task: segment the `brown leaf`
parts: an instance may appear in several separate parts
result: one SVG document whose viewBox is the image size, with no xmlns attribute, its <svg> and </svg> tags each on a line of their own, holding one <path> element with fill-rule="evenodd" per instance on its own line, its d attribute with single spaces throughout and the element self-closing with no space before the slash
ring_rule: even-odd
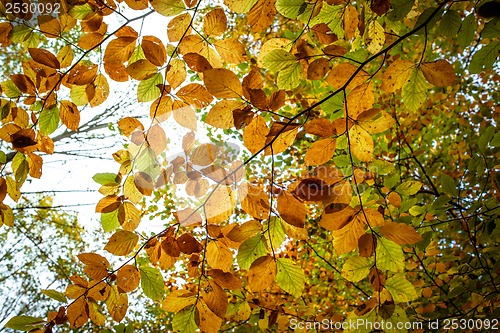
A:
<svg viewBox="0 0 500 333">
<path fill-rule="evenodd" d="M 329 69 L 329 60 L 325 58 L 319 58 L 310 63 L 308 68 L 307 71 L 307 78 L 311 80 L 318 80 L 323 79 L 324 75 L 325 76 Z"/>
<path fill-rule="evenodd" d="M 441 87 L 450 86 L 456 83 L 457 79 L 456 74 L 454 70 L 452 65 L 447 61 L 443 59 L 439 59 L 434 62 L 423 63 L 422 67 L 422 71 L 427 81 L 433 85 Z"/>
<path fill-rule="evenodd" d="M 219 286 L 213 281 L 207 281 L 201 293 L 202 299 L 207 305 L 210 310 L 216 314 L 219 318 L 224 318 L 228 307 L 228 301 L 227 296 L 223 289 Z"/>
<path fill-rule="evenodd" d="M 283 191 L 278 195 L 277 202 L 277 208 L 281 218 L 286 222 L 296 227 L 300 228 L 304 228 L 305 224 L 306 216 L 306 210 L 305 205 L 291 194 L 289 192 Z"/>
<path fill-rule="evenodd" d="M 173 89 L 177 88 L 185 81 L 186 77 L 186 71 L 185 67 L 184 62 L 178 59 L 174 59 L 172 60 L 171 60 L 166 72 L 166 78 L 169 83 Z"/>
<path fill-rule="evenodd" d="M 345 9 L 343 17 L 344 23 L 345 36 L 347 39 L 351 39 L 355 37 L 355 33 L 358 26 L 359 21 L 358 17 L 358 13 L 355 7 L 351 5 L 348 5 Z"/>
<path fill-rule="evenodd" d="M 110 64 L 122 64 L 130 59 L 131 56 L 135 49 L 136 38 L 132 37 L 120 37 L 115 39 L 110 42 L 106 48 L 104 55 L 104 62 Z"/>
<path fill-rule="evenodd" d="M 121 202 L 119 198 L 114 195 L 110 195 L 112 196 L 107 196 L 101 199 L 96 206 L 95 212 L 99 213 L 104 213 L 111 212 L 119 208 Z"/>
<path fill-rule="evenodd" d="M 142 38 L 142 42 L 141 46 L 144 52 L 146 59 L 154 65 L 157 66 L 163 66 L 166 61 L 166 50 L 164 45 L 160 39 L 154 36 L 145 36 Z"/>
<path fill-rule="evenodd" d="M 340 210 L 322 215 L 320 222 L 318 224 L 322 227 L 328 230 L 333 231 L 341 229 L 349 223 L 352 219 L 356 213 L 356 212 L 351 206 L 347 206 Z"/>
<path fill-rule="evenodd" d="M 35 61 L 38 63 L 54 69 L 60 69 L 60 65 L 59 61 L 56 56 L 49 51 L 44 49 L 36 48 L 29 48 L 28 51 L 33 59 Z"/>
<path fill-rule="evenodd" d="M 192 18 L 189 13 L 183 13 L 173 18 L 169 23 L 167 28 L 167 32 L 168 38 L 170 42 L 176 42 L 180 41 L 183 35 L 188 36 L 191 34 L 192 29 L 190 25 Z"/>
<path fill-rule="evenodd" d="M 85 264 L 84 271 L 89 277 L 95 280 L 100 280 L 108 276 L 108 269 L 110 265 L 107 259 L 100 255 L 95 253 L 83 253 L 78 255 L 80 261 Z"/>
<path fill-rule="evenodd" d="M 89 311 L 88 306 L 86 301 L 83 297 L 76 300 L 71 304 L 67 307 L 66 314 L 67 315 L 69 324 L 70 324 L 70 328 L 77 328 L 81 327 L 86 324 L 89 318 Z"/>
<path fill-rule="evenodd" d="M 224 272 L 223 270 L 217 269 L 212 269 L 207 272 L 208 277 L 209 276 L 222 288 L 231 290 L 235 290 L 241 288 L 242 284 L 242 281 L 232 273 L 228 272 Z"/>
<path fill-rule="evenodd" d="M 270 208 L 268 195 L 266 193 L 261 187 L 248 184 L 247 188 L 241 187 L 239 193 L 239 197 L 243 199 L 241 203 L 242 209 L 248 214 L 255 218 L 260 220 L 267 219 L 269 215 Z"/>
<path fill-rule="evenodd" d="M 70 130 L 77 131 L 79 126 L 80 120 L 80 113 L 76 105 L 72 102 L 63 100 L 60 104 L 60 117 L 63 124 Z"/>
<path fill-rule="evenodd" d="M 376 238 L 374 234 L 369 233 L 365 233 L 358 239 L 358 243 L 359 255 L 362 257 L 370 257 L 374 252 L 376 248 Z"/>
<path fill-rule="evenodd" d="M 304 129 L 306 133 L 320 136 L 321 137 L 329 137 L 334 135 L 335 133 L 335 128 L 331 121 L 325 118 L 316 118 L 310 121 L 309 121 L 304 125 Z"/>
<path fill-rule="evenodd" d="M 139 192 L 144 195 L 149 196 L 151 195 L 154 189 L 154 185 L 153 180 L 150 175 L 144 172 L 140 171 L 134 174 L 134 183 Z"/>
<path fill-rule="evenodd" d="M 183 56 L 184 60 L 190 69 L 200 73 L 209 70 L 213 68 L 206 58 L 201 55 L 197 53 L 188 53 Z"/>
<path fill-rule="evenodd" d="M 380 16 L 384 15 L 390 8 L 390 0 L 373 0 L 371 1 L 371 5 L 370 7 L 373 12 Z"/>
<path fill-rule="evenodd" d="M 173 213 L 176 219 L 180 225 L 184 227 L 201 224 L 202 220 L 201 215 L 196 211 L 190 208 L 187 208 Z"/>
<path fill-rule="evenodd" d="M 179 247 L 180 251 L 186 254 L 198 253 L 202 251 L 203 247 L 191 234 L 185 233 L 186 234 L 182 234 L 177 240 L 177 243 Z"/>
<path fill-rule="evenodd" d="M 128 75 L 133 78 L 140 81 L 147 79 L 154 75 L 158 71 L 157 67 L 150 62 L 146 59 L 140 59 L 130 64 L 129 64 L 126 70 Z"/>
</svg>

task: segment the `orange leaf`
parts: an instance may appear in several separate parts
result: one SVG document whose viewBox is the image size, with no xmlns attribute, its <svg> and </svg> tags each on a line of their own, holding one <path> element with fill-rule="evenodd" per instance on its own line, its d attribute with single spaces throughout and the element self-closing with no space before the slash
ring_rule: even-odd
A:
<svg viewBox="0 0 500 333">
<path fill-rule="evenodd" d="M 296 227 L 300 228 L 304 228 L 305 224 L 306 216 L 306 210 L 305 205 L 291 194 L 283 190 L 278 196 L 277 201 L 277 208 L 281 218 L 286 222 Z"/>
<path fill-rule="evenodd" d="M 385 225 L 381 227 L 380 232 L 383 235 L 387 238 L 399 244 L 415 244 L 421 241 L 422 239 L 421 235 L 411 226 L 403 223 L 396 223 L 390 222 L 385 224 Z"/>
<path fill-rule="evenodd" d="M 63 124 L 70 130 L 77 131 L 79 126 L 80 120 L 80 113 L 77 107 L 74 103 L 69 101 L 63 100 L 60 104 L 60 117 Z"/>
<path fill-rule="evenodd" d="M 119 291 L 130 292 L 134 290 L 139 286 L 140 280 L 140 272 L 135 266 L 131 265 L 126 265 L 118 270 L 117 275 L 117 286 Z"/>
<path fill-rule="evenodd" d="M 274 281 L 276 277 L 277 269 L 276 263 L 272 257 L 268 255 L 256 259 L 250 267 L 247 274 L 248 283 L 250 287 L 253 292 L 263 292 L 267 288 L 273 285 Z"/>
<path fill-rule="evenodd" d="M 305 155 L 304 161 L 307 166 L 321 165 L 331 160 L 334 154 L 336 146 L 336 140 L 333 138 L 322 139 L 314 142 L 308 150 Z"/>
<path fill-rule="evenodd" d="M 165 47 L 161 40 L 154 36 L 144 36 L 142 39 L 142 43 L 141 45 L 145 56 L 147 60 L 156 66 L 163 66 L 166 60 L 166 52 Z"/>
<path fill-rule="evenodd" d="M 434 62 L 430 62 L 422 64 L 422 71 L 427 81 L 433 85 L 441 87 L 450 86 L 456 83 L 457 79 L 455 72 L 451 64 L 447 60 L 441 59 Z"/>
</svg>

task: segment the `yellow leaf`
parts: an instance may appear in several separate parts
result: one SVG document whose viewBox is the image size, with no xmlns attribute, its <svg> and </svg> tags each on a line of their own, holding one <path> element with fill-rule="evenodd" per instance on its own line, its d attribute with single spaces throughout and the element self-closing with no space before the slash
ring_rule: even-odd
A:
<svg viewBox="0 0 500 333">
<path fill-rule="evenodd" d="M 106 48 L 104 55 L 104 62 L 111 64 L 122 64 L 127 61 L 128 61 L 135 49 L 136 43 L 136 38 L 132 37 L 120 37 L 115 39 L 110 42 Z"/>
<path fill-rule="evenodd" d="M 157 67 L 145 59 L 139 59 L 128 66 L 126 70 L 129 75 L 133 78 L 140 81 L 149 78 L 157 72 Z"/>
<path fill-rule="evenodd" d="M 238 98 L 243 95 L 243 91 L 242 86 L 237 76 L 231 71 L 226 69 L 218 68 L 208 70 L 203 73 L 203 79 L 206 87 L 209 92 L 214 96 L 218 98 Z"/>
<path fill-rule="evenodd" d="M 102 313 L 98 311 L 98 304 L 94 301 L 87 299 L 87 303 L 89 311 L 89 314 L 90 320 L 98 326 L 104 326 L 106 321 L 106 317 Z"/>
<path fill-rule="evenodd" d="M 356 216 L 345 226 L 338 230 L 332 231 L 332 234 L 334 238 L 334 247 L 336 251 L 337 255 L 345 254 L 348 253 L 356 248 L 358 244 L 358 240 L 365 232 L 366 224 L 366 220 L 360 216 L 363 212 L 358 212 Z"/>
<path fill-rule="evenodd" d="M 250 184 L 244 187 L 240 187 L 239 192 L 239 197 L 244 199 L 241 202 L 242 209 L 248 214 L 255 218 L 260 220 L 267 219 L 269 215 L 270 208 L 268 195 L 266 193 L 261 187 Z"/>
<path fill-rule="evenodd" d="M 228 129 L 234 127 L 233 110 L 239 109 L 244 107 L 245 103 L 235 100 L 223 100 L 216 103 L 209 111 L 205 120 L 206 123 L 212 126 L 223 129 Z"/>
<path fill-rule="evenodd" d="M 191 15 L 188 13 L 184 13 L 177 16 L 170 21 L 167 28 L 167 32 L 168 38 L 171 43 L 180 41 L 184 34 L 187 36 L 191 34 L 191 28 L 190 24 L 192 19 Z"/>
<path fill-rule="evenodd" d="M 219 36 L 223 34 L 226 30 L 227 24 L 227 19 L 223 9 L 219 8 L 215 8 L 217 9 L 212 10 L 205 15 L 204 20 L 204 24 L 203 28 L 206 35 L 210 37 Z"/>
<path fill-rule="evenodd" d="M 375 101 L 373 89 L 373 85 L 369 82 L 356 87 L 347 95 L 347 104 L 346 111 L 347 115 L 353 119 L 357 119 L 360 114 L 367 110 L 371 109 Z"/>
<path fill-rule="evenodd" d="M 253 32 L 256 33 L 262 32 L 270 26 L 274 20 L 275 16 L 277 12 L 275 6 L 276 0 L 259 0 L 253 7 L 247 15 L 248 24 Z"/>
<path fill-rule="evenodd" d="M 376 112 L 376 114 L 366 117 L 362 113 L 358 118 L 358 124 L 370 134 L 374 134 L 381 133 L 394 126 L 396 122 L 394 118 L 384 111 L 380 112 Z"/>
<path fill-rule="evenodd" d="M 109 296 L 106 302 L 106 306 L 108 311 L 111 316 L 115 321 L 120 322 L 124 317 L 127 311 L 128 307 L 128 297 L 126 293 L 119 293 L 117 286 L 111 286 Z"/>
<path fill-rule="evenodd" d="M 190 291 L 184 290 L 175 290 L 169 293 L 164 300 L 162 304 L 162 309 L 166 311 L 176 313 L 183 309 L 187 307 L 195 304 L 197 300 L 196 294 Z"/>
<path fill-rule="evenodd" d="M 248 283 L 250 287 L 253 292 L 263 292 L 267 288 L 273 285 L 274 281 L 276 277 L 277 269 L 276 263 L 272 257 L 268 255 L 256 259 L 252 264 L 247 274 Z"/>
<path fill-rule="evenodd" d="M 254 5 L 257 1 L 258 0 L 224 0 L 224 4 L 230 8 L 233 11 L 237 13 L 247 13 Z"/>
<path fill-rule="evenodd" d="M 385 224 L 385 225 L 381 227 L 380 232 L 382 235 L 398 244 L 415 244 L 422 240 L 421 236 L 414 228 L 409 225 L 402 223 L 396 223 L 390 222 Z"/>
<path fill-rule="evenodd" d="M 411 73 L 411 71 L 415 64 L 408 60 L 398 59 L 391 63 L 383 75 L 381 89 L 389 93 L 394 92 L 403 87 Z"/>
<path fill-rule="evenodd" d="M 217 316 L 214 312 L 212 312 L 205 302 L 201 301 L 196 304 L 198 311 L 197 313 L 198 317 L 199 327 L 201 332 L 211 333 L 215 333 L 219 332 L 219 330 L 222 324 L 222 319 Z"/>
<path fill-rule="evenodd" d="M 452 85 L 456 83 L 457 79 L 455 72 L 451 64 L 447 60 L 441 59 L 434 62 L 423 63 L 422 67 L 422 71 L 424 76 L 428 82 L 436 86 L 443 87 Z"/>
<path fill-rule="evenodd" d="M 111 253 L 119 256 L 123 256 L 128 254 L 134 249 L 137 244 L 139 238 L 137 234 L 133 232 L 121 230 L 113 234 L 104 248 L 107 251 Z"/>
<path fill-rule="evenodd" d="M 369 134 L 359 125 L 354 125 L 349 131 L 350 148 L 354 156 L 363 162 L 368 162 L 372 160 L 373 156 L 374 145 L 373 140 Z"/>
<path fill-rule="evenodd" d="M 368 24 L 366 29 L 365 36 L 365 42 L 367 45 L 367 49 L 370 53 L 374 54 L 380 51 L 383 47 L 385 43 L 385 31 L 378 21 L 374 20 Z"/>
<path fill-rule="evenodd" d="M 128 231 L 132 231 L 136 229 L 140 222 L 141 218 L 141 212 L 137 209 L 133 203 L 129 202 L 125 202 L 119 206 L 118 211 L 118 219 L 123 229 Z"/>
<path fill-rule="evenodd" d="M 205 209 L 206 217 L 209 223 L 213 223 L 217 224 L 222 222 L 229 218 L 232 214 L 235 206 L 235 202 L 232 191 L 231 187 L 225 186 L 220 186 L 215 190 L 213 191 L 211 197 L 207 201 L 205 205 Z"/>
<path fill-rule="evenodd" d="M 219 54 L 225 62 L 233 64 L 239 64 L 245 61 L 246 56 L 246 52 L 245 48 L 242 43 L 240 43 L 237 39 L 233 38 L 228 38 L 219 40 L 214 43 L 216 49 Z"/>
<path fill-rule="evenodd" d="M 336 140 L 333 138 L 322 139 L 317 141 L 313 143 L 306 153 L 304 160 L 305 164 L 309 166 L 321 165 L 331 160 L 335 151 L 336 145 Z"/>
<path fill-rule="evenodd" d="M 233 262 L 233 255 L 231 251 L 225 244 L 220 241 L 212 241 L 208 243 L 206 250 L 206 257 L 207 261 L 211 267 L 215 269 L 219 269 L 225 272 L 230 272 Z"/>
<path fill-rule="evenodd" d="M 339 211 L 325 214 L 323 214 L 321 219 L 319 225 L 324 228 L 331 231 L 338 230 L 342 228 L 349 223 L 356 212 L 352 207 L 348 206 L 343 209 Z"/>
<path fill-rule="evenodd" d="M 252 154 L 256 153 L 264 147 L 266 143 L 266 137 L 269 132 L 269 129 L 266 124 L 264 119 L 262 116 L 258 115 L 251 121 L 249 125 L 245 128 L 243 136 L 244 143 L 246 147 Z"/>
<path fill-rule="evenodd" d="M 186 71 L 185 67 L 184 62 L 178 59 L 173 59 L 170 63 L 168 67 L 167 66 L 166 78 L 168 82 L 174 90 L 175 89 L 177 88 L 185 81 L 186 77 Z"/>
</svg>

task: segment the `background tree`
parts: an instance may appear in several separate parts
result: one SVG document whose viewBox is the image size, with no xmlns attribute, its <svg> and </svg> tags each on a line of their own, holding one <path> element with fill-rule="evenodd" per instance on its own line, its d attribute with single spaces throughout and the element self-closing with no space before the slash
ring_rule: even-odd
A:
<svg viewBox="0 0 500 333">
<path fill-rule="evenodd" d="M 99 172 L 93 178 L 103 196 L 94 209 L 99 213 L 106 245 L 99 251 L 78 253 L 81 270 L 76 269 L 63 293 L 71 300 L 42 317 L 24 316 L 11 317 L 6 327 L 48 333 L 62 325 L 85 330 L 122 321 L 139 292 L 154 301 L 149 322 L 138 317 L 133 326 L 185 332 L 246 331 L 285 331 L 327 320 L 332 324 L 361 319 L 366 323 L 391 323 L 382 329 L 388 332 L 408 331 L 412 322 L 431 323 L 436 319 L 453 329 L 494 328 L 498 316 L 498 185 L 498 85 L 499 19 L 491 16 L 498 2 L 377 0 L 352 3 L 339 0 L 227 0 L 220 4 L 177 0 L 127 1 L 40 1 L 44 16 L 23 12 L 24 4 L 4 1 L 5 22 L 0 23 L 0 42 L 7 48 L 27 50 L 26 57 L 2 84 L 2 123 L 0 137 L 12 151 L 5 154 L 0 185 L 2 199 L 18 201 L 28 177 L 39 178 L 46 155 L 54 153 L 54 138 L 72 138 L 75 131 L 88 132 L 82 119 L 87 116 L 97 128 L 104 127 L 106 109 L 94 115 L 119 82 L 130 82 L 135 92 L 133 114 L 120 114 L 112 123 L 128 141 L 114 155 L 117 173 Z M 9 227 L 16 226 L 12 207 L 1 204 L 2 223 Z M 148 23 L 168 22 L 166 32 L 147 33 Z M 146 218 L 163 220 L 161 231 L 149 227 Z M 369 324 L 345 331 L 372 331 Z"/>
</svg>

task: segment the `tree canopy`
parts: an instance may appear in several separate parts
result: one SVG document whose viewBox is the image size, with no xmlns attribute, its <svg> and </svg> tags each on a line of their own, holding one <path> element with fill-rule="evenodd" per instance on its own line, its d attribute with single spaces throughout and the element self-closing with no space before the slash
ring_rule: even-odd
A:
<svg viewBox="0 0 500 333">
<path fill-rule="evenodd" d="M 224 0 L 218 1 L 184 0 L 1 0 L 0 43 L 2 54 L 0 153 L 0 240 L 7 246 L 2 258 L 2 294 L 8 295 L 25 282 L 28 297 L 52 299 L 34 310 L 27 307 L 3 320 L 6 328 L 40 333 L 57 331 L 108 332 L 155 331 L 197 332 L 305 331 L 342 329 L 347 332 L 401 332 L 446 329 L 498 329 L 500 293 L 499 219 L 500 183 L 499 72 L 500 30 L 499 1 L 359 0 Z M 101 223 L 95 250 L 84 252 L 85 232 L 70 215 L 55 211 L 26 214 L 22 208 L 30 178 L 44 179 L 44 163 L 63 140 L 78 150 L 83 134 L 92 135 L 96 154 L 113 141 L 115 170 L 96 169 L 93 179 L 78 179 L 93 184 L 102 197 L 94 204 Z M 37 293 L 35 274 L 61 281 Z M 6 284 L 9 276 L 17 276 L 14 290 Z M 119 91 L 126 93 L 110 102 L 111 96 Z M 39 206 L 50 205 L 50 198 L 44 197 Z M 122 112 L 125 104 L 132 106 L 133 112 Z M 25 259 L 38 256 L 35 263 Z"/>
</svg>

